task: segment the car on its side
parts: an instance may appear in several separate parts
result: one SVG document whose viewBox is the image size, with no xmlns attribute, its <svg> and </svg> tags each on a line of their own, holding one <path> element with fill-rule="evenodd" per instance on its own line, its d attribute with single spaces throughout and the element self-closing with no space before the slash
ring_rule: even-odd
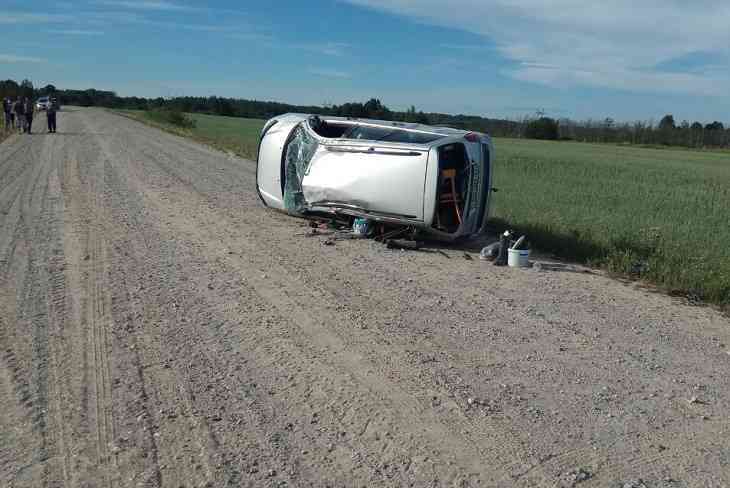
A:
<svg viewBox="0 0 730 488">
<path fill-rule="evenodd" d="M 489 213 L 489 204 L 492 187 L 492 167 L 493 147 L 490 137 L 481 133 L 410 123 L 301 114 L 286 114 L 267 121 L 260 135 L 256 177 L 258 194 L 266 206 L 295 215 L 330 213 L 366 218 L 378 222 L 413 227 L 432 238 L 443 240 L 454 240 L 484 232 Z"/>
<path fill-rule="evenodd" d="M 44 111 L 47 110 L 51 103 L 51 101 L 49 97 L 40 97 L 36 102 L 36 109 L 40 111 Z"/>
</svg>

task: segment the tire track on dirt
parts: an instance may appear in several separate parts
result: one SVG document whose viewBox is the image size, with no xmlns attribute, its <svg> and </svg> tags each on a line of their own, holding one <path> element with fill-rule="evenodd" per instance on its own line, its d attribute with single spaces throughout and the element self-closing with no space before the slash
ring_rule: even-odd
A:
<svg viewBox="0 0 730 488">
<path fill-rule="evenodd" d="M 157 485 L 174 483 L 178 479 L 182 484 L 196 480 L 196 484 L 211 483 L 213 471 L 209 460 L 216 451 L 215 440 L 204 423 L 192 414 L 195 410 L 190 400 L 192 395 L 174 369 L 161 367 L 159 351 L 159 339 L 150 334 L 154 331 L 139 327 L 145 324 L 159 323 L 164 318 L 160 313 L 163 304 L 151 302 L 148 295 L 139 293 L 142 284 L 163 289 L 171 286 L 168 276 L 149 273 L 170 261 L 170 257 L 157 247 L 161 240 L 140 216 L 144 214 L 134 190 L 128 187 L 122 176 L 127 154 L 123 149 L 114 152 L 108 140 L 97 139 L 105 160 L 110 162 L 113 157 L 116 164 L 105 164 L 103 178 L 107 202 L 104 225 L 109 232 L 114 227 L 116 254 L 111 258 L 111 263 L 120 263 L 112 269 L 116 282 L 125 284 L 121 293 L 117 293 L 113 309 L 117 311 L 117 317 L 123 317 L 125 336 L 130 349 L 134 351 L 145 398 L 144 421 L 149 425 Z M 202 473 L 189 464 L 181 461 L 181 454 L 187 451 L 183 439 L 193 433 L 203 464 Z M 155 405 L 181 405 L 180 412 L 174 412 L 178 433 L 171 436 L 169 430 L 163 433 L 161 427 L 170 415 L 151 407 Z M 236 482 L 225 482 L 231 486 L 236 486 Z M 154 383 L 149 383 L 148 378 L 155 378 Z"/>
<path fill-rule="evenodd" d="M 108 243 L 104 237 L 108 231 L 102 220 L 105 214 L 104 189 L 104 166 L 109 163 L 103 152 L 99 161 L 92 167 L 86 168 L 89 182 L 88 188 L 90 220 L 87 224 L 86 247 L 88 255 L 84 258 L 88 263 L 85 296 L 89 299 L 85 306 L 85 319 L 88 330 L 88 347 L 91 357 L 89 368 L 94 379 L 94 392 L 93 396 L 97 442 L 98 469 L 107 486 L 113 486 L 112 480 L 117 473 L 116 458 L 111 452 L 112 445 L 115 438 L 115 426 L 112 412 L 111 371 L 109 354 L 110 346 L 108 334 L 113 324 L 110 316 L 111 290 L 108 278 L 109 272 L 106 266 L 109 261 L 107 253 Z"/>
</svg>

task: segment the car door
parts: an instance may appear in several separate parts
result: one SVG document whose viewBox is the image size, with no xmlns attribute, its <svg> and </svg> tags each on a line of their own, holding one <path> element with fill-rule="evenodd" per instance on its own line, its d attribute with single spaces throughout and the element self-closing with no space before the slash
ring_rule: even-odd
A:
<svg viewBox="0 0 730 488">
<path fill-rule="evenodd" d="M 400 218 L 423 221 L 424 189 L 429 150 L 402 144 L 367 141 L 339 140 L 324 140 L 312 160 L 302 181 L 303 195 L 310 206 L 343 207 Z"/>
</svg>

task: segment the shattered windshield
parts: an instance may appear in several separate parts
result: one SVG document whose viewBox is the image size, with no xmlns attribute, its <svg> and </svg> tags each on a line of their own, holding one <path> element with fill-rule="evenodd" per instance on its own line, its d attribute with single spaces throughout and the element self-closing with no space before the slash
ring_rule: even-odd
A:
<svg viewBox="0 0 730 488">
<path fill-rule="evenodd" d="M 286 149 L 285 158 L 285 171 L 284 204 L 288 211 L 296 213 L 301 213 L 306 209 L 307 204 L 302 191 L 302 181 L 308 170 L 311 161 L 318 148 L 318 143 L 300 124 L 294 131 L 293 136 Z"/>
</svg>

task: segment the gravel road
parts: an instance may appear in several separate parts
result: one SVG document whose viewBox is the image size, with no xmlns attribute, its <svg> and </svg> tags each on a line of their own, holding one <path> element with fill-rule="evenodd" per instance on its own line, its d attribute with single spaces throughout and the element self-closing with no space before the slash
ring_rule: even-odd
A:
<svg viewBox="0 0 730 488">
<path fill-rule="evenodd" d="M 327 247 L 319 237 L 305 237 L 305 222 L 261 208 L 254 187 L 254 164 L 101 110 L 72 108 L 59 114 L 59 133 L 11 137 L 0 149 L 0 487 L 130 487 L 349 486 L 730 487 L 730 321 L 717 312 L 573 266 L 540 266 L 526 270 L 495 268 L 461 249 L 427 252 L 391 251 L 372 241 L 339 241 Z"/>
</svg>

